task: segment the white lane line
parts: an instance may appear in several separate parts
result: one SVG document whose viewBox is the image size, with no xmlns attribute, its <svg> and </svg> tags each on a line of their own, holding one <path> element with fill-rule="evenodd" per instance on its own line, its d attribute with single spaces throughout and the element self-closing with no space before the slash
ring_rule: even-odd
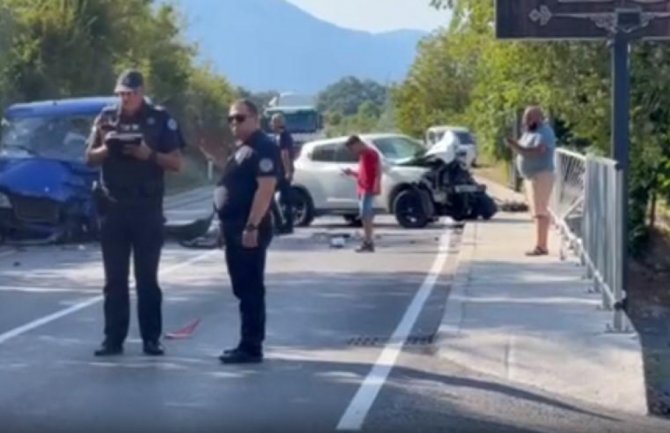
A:
<svg viewBox="0 0 670 433">
<path fill-rule="evenodd" d="M 0 345 L 14 338 L 59 319 L 96 304 L 103 300 L 103 296 L 101 295 L 86 300 L 41 318 L 37 319 L 19 327 L 13 329 L 4 333 L 0 334 Z M 195 263 L 205 259 L 222 251 L 216 249 L 205 252 L 180 263 L 164 268 L 160 271 L 161 276 L 165 276 L 175 272 Z"/>
<path fill-rule="evenodd" d="M 425 303 L 431 294 L 449 256 L 451 231 L 447 231 L 440 238 L 438 253 L 430 270 L 406 311 L 402 319 L 371 370 L 359 388 L 339 422 L 336 430 L 356 431 L 360 430 L 368 413 L 395 364 L 422 310 Z"/>
<path fill-rule="evenodd" d="M 12 250 L 10 250 L 0 251 L 0 258 L 3 258 L 11 256 L 17 253 L 18 251 L 14 249 Z"/>
<path fill-rule="evenodd" d="M 34 286 L 30 287 L 24 286 L 0 286 L 0 292 L 8 292 L 31 293 L 86 293 L 94 291 L 99 291 L 99 288 L 86 287 L 77 289 L 75 288 L 66 288 L 62 287 L 58 288 L 54 287 L 42 287 Z"/>
</svg>

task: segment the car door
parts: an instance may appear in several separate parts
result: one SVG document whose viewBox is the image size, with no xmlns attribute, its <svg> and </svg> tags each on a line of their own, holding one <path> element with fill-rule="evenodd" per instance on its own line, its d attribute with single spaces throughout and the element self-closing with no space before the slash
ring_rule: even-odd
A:
<svg viewBox="0 0 670 433">
<path fill-rule="evenodd" d="M 339 209 L 356 209 L 358 205 L 357 190 L 357 183 L 355 178 L 340 174 L 336 182 L 333 183 L 334 192 L 333 195 L 333 207 Z M 343 141 L 336 146 L 334 158 L 334 164 L 338 173 L 340 173 L 345 169 L 358 170 L 358 157 L 348 149 Z"/>
<path fill-rule="evenodd" d="M 340 167 L 335 161 L 335 156 L 340 143 L 338 142 L 330 142 L 315 146 L 309 156 L 311 168 L 310 184 L 309 189 L 315 202 L 315 206 L 320 209 L 336 209 L 338 205 L 338 189 L 341 189 L 344 182 L 352 180 L 341 173 Z"/>
</svg>

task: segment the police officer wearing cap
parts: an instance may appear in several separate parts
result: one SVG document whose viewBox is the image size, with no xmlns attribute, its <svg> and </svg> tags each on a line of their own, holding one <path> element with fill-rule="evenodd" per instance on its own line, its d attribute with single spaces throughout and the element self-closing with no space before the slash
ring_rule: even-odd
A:
<svg viewBox="0 0 670 433">
<path fill-rule="evenodd" d="M 273 237 L 273 226 L 270 208 L 278 179 L 279 150 L 274 141 L 260 129 L 259 109 L 249 100 L 239 100 L 231 105 L 228 120 L 237 142 L 236 147 L 226 161 L 217 164 L 223 168 L 222 176 L 215 190 L 215 206 L 219 216 L 225 249 L 226 261 L 234 295 L 238 298 L 241 318 L 241 336 L 238 346 L 223 353 L 219 359 L 226 364 L 262 362 L 266 312 L 264 279 L 267 250 Z M 201 149 L 212 159 L 217 160 L 215 149 Z"/>
<path fill-rule="evenodd" d="M 280 153 L 280 163 L 278 169 L 278 189 L 283 210 L 281 210 L 276 201 L 273 201 L 272 212 L 276 221 L 281 222 L 278 232 L 281 234 L 289 234 L 293 233 L 293 208 L 291 196 L 292 192 L 291 184 L 293 177 L 294 170 L 293 157 L 293 151 L 294 143 L 290 132 L 286 129 L 284 116 L 279 112 L 271 117 L 271 124 L 276 136 L 276 142 L 279 147 Z"/>
<path fill-rule="evenodd" d="M 105 339 L 94 355 L 105 356 L 121 354 L 128 331 L 130 316 L 129 287 L 129 266 L 132 253 L 137 293 L 139 326 L 145 354 L 153 356 L 163 355 L 164 350 L 160 342 L 162 331 L 162 293 L 158 280 L 158 270 L 163 241 L 164 219 L 163 215 L 164 171 L 180 171 L 182 162 L 180 150 L 183 144 L 177 123 L 165 110 L 149 103 L 144 96 L 144 80 L 141 72 L 130 70 L 121 74 L 114 91 L 119 98 L 118 105 L 105 108 L 95 121 L 86 152 L 86 161 L 91 166 L 100 166 L 100 180 L 94 192 L 100 220 L 100 239 L 103 258 L 105 279 L 104 292 Z"/>
</svg>

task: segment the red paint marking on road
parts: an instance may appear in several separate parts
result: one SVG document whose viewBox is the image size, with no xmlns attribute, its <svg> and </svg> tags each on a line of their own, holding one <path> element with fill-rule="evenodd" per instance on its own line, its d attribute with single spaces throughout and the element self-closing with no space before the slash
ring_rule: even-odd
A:
<svg viewBox="0 0 670 433">
<path fill-rule="evenodd" d="M 185 327 L 174 332 L 165 334 L 165 338 L 173 340 L 176 339 L 186 339 L 192 336 L 202 319 L 197 319 Z"/>
</svg>

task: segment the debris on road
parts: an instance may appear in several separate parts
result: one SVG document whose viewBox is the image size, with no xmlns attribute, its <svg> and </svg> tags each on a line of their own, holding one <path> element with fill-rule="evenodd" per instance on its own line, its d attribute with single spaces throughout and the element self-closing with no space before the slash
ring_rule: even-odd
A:
<svg viewBox="0 0 670 433">
<path fill-rule="evenodd" d="M 186 339 L 192 336 L 200 323 L 202 319 L 196 319 L 196 320 L 184 327 L 174 332 L 168 333 L 165 334 L 165 338 L 171 340 Z"/>
</svg>

